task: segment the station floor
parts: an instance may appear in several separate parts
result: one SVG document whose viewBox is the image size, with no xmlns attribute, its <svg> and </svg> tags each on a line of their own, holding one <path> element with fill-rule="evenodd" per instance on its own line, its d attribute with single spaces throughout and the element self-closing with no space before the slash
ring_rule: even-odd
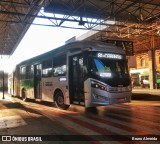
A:
<svg viewBox="0 0 160 144">
<path fill-rule="evenodd" d="M 160 89 L 156 89 L 142 88 L 134 88 L 133 87 L 132 92 L 135 93 L 148 94 L 159 95 L 160 97 Z"/>
<path fill-rule="evenodd" d="M 147 100 L 150 101 L 148 100 L 153 101 L 160 101 L 160 89 L 155 89 L 141 88 L 133 88 L 132 91 L 132 100 Z"/>
<path fill-rule="evenodd" d="M 0 136 L 4 135 L 25 134 L 29 135 L 30 133 L 38 135 L 38 134 L 49 135 L 57 134 L 57 132 L 62 133 L 64 133 L 64 128 L 59 125 L 53 125 L 49 119 L 48 119 L 44 116 L 28 108 L 24 107 L 21 103 L 14 101 L 12 97 L 6 93 L 5 92 L 4 98 L 6 99 L 3 99 L 3 95 L 1 91 L 0 94 Z M 135 88 L 137 89 L 133 89 L 132 99 L 134 100 L 141 101 L 148 101 L 146 102 L 154 101 L 159 103 L 160 101 L 160 89 L 153 90 L 149 89 L 145 89 Z M 1 142 L 1 140 L 0 138 L 0 143 L 5 144 L 7 144 L 5 142 Z M 70 134 L 70 132 L 66 130 L 65 133 Z M 61 142 L 58 142 L 58 144 L 61 144 Z"/>
<path fill-rule="evenodd" d="M 17 125 L 25 125 L 25 122 L 18 117 L 10 117 L 10 121 L 12 121 L 12 118 L 17 120 L 12 123 L 8 122 L 8 124 L 6 119 L 10 116 L 14 115 L 12 111 L 12 109 L 16 108 L 20 108 L 21 110 L 21 105 L 18 103 L 13 101 L 12 99 L 13 99 L 9 94 L 5 93 L 4 94 L 4 100 L 3 98 L 3 94 L 4 93 L 0 92 L 0 131 L 4 126 L 4 128 L 7 127 L 17 127 Z M 148 89 L 142 88 L 144 89 L 140 88 L 133 88 L 132 91 L 132 100 L 136 100 L 153 101 L 160 101 L 160 89 Z M 7 123 L 4 123 L 5 122 Z"/>
<path fill-rule="evenodd" d="M 71 134 L 68 132 L 70 131 L 64 130 L 63 126 L 58 125 L 54 125 L 53 122 L 43 115 L 36 111 L 35 111 L 31 108 L 23 106 L 23 104 L 19 103 L 20 102 L 14 100 L 11 96 L 6 93 L 4 94 L 5 99 L 3 99 L 2 94 L 0 91 L 0 144 L 15 144 L 26 143 L 33 144 L 52 144 L 52 142 L 51 141 L 47 142 L 41 141 L 39 136 L 42 135 L 57 135 L 63 133 Z M 25 138 L 25 135 L 30 136 L 34 135 L 34 137 L 38 140 L 33 140 L 29 142 L 28 141 L 26 142 L 22 140 L 19 141 L 18 138 L 20 135 Z M 63 144 L 62 140 L 60 138 L 56 138 L 60 140 L 54 141 L 54 144 Z M 22 141 L 24 142 L 19 142 Z"/>
</svg>

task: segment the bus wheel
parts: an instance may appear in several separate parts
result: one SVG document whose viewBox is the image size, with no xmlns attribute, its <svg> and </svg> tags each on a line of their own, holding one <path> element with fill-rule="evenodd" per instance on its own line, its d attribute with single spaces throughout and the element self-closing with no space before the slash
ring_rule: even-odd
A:
<svg viewBox="0 0 160 144">
<path fill-rule="evenodd" d="M 26 92 L 24 88 L 22 90 L 22 99 L 23 101 L 27 101 Z"/>
<path fill-rule="evenodd" d="M 64 97 L 62 92 L 60 91 L 56 93 L 55 98 L 55 103 L 58 108 L 66 110 L 64 109 L 66 109 L 70 106 L 65 104 L 64 103 Z"/>
</svg>

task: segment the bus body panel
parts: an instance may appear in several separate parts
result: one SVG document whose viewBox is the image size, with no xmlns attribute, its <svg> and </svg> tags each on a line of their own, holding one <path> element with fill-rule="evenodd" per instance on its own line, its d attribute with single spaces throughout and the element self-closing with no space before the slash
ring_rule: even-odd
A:
<svg viewBox="0 0 160 144">
<path fill-rule="evenodd" d="M 84 83 L 84 87 L 85 87 L 84 91 L 85 95 L 85 106 L 87 107 L 91 107 L 103 105 L 110 105 L 118 103 L 122 103 L 129 102 L 131 101 L 132 92 L 131 94 L 130 88 L 126 87 L 118 87 L 114 88 L 116 87 L 113 88 L 118 90 L 116 92 L 112 92 L 106 91 L 112 89 L 112 87 L 106 84 L 96 80 L 97 79 L 88 78 L 90 79 L 87 79 Z M 97 81 L 97 82 L 102 84 L 107 87 L 106 88 L 105 90 L 101 90 L 96 88 L 91 87 L 90 84 L 91 86 L 91 81 Z"/>
<path fill-rule="evenodd" d="M 14 93 L 14 75 L 15 74 L 11 73 L 9 74 L 8 75 L 8 92 L 10 95 L 14 95 L 15 91 Z"/>
<path fill-rule="evenodd" d="M 27 89 L 26 92 L 26 97 L 30 99 L 34 99 L 34 88 L 29 88 L 31 89 Z"/>
<path fill-rule="evenodd" d="M 66 104 L 70 104 L 69 99 L 69 93 L 67 88 L 68 84 L 68 81 L 66 76 L 62 76 L 64 77 L 58 77 L 46 78 L 42 78 L 42 100 L 45 101 L 54 102 L 55 100 L 54 101 L 54 96 L 56 92 L 56 90 L 61 90 L 64 96 L 64 103 Z"/>
<path fill-rule="evenodd" d="M 90 79 L 88 79 L 84 81 L 84 93 L 85 103 L 85 107 L 93 107 L 94 105 L 90 102 L 92 101 L 91 98 L 91 92 Z"/>
<path fill-rule="evenodd" d="M 57 77 L 53 77 L 52 82 L 53 80 L 53 101 L 55 101 L 54 97 L 56 93 L 56 90 L 61 90 L 62 94 L 63 92 L 64 98 L 64 103 L 67 104 L 68 104 L 68 102 L 66 98 L 68 94 L 67 85 L 68 87 L 68 81 L 66 77 L 67 76 L 61 76 Z"/>
<path fill-rule="evenodd" d="M 53 78 L 42 78 L 42 100 L 44 101 L 48 101 L 53 102 L 53 87 L 54 89 L 53 82 Z"/>
<path fill-rule="evenodd" d="M 34 92 L 33 79 L 26 79 L 24 80 L 20 80 L 20 89 L 22 92 L 22 89 L 25 89 L 25 93 L 27 98 L 34 99 Z M 20 91 L 20 95 L 21 97 L 21 93 Z"/>
<path fill-rule="evenodd" d="M 128 91 L 127 93 L 127 91 L 125 92 L 111 93 L 109 94 L 110 104 L 122 103 L 131 102 L 131 96 L 132 96 L 131 92 Z"/>
</svg>

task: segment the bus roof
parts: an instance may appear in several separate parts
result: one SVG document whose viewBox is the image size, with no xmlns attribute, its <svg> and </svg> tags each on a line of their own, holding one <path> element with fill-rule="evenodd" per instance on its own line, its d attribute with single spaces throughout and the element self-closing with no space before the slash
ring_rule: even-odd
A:
<svg viewBox="0 0 160 144">
<path fill-rule="evenodd" d="M 88 41 L 82 40 L 84 41 L 77 41 L 66 44 L 66 47 L 69 49 L 76 48 L 78 46 L 79 49 L 80 47 L 83 51 L 84 48 L 92 48 L 92 50 L 101 50 L 105 51 L 106 50 L 108 52 L 119 53 L 123 54 L 125 53 L 123 49 L 114 45 L 110 43 L 108 43 L 97 41 Z"/>
<path fill-rule="evenodd" d="M 25 65 L 33 63 L 37 63 L 42 60 L 48 59 L 48 58 L 53 56 L 54 55 L 62 53 L 66 53 L 68 51 L 80 51 L 80 50 L 82 51 L 86 49 L 92 51 L 90 50 L 94 51 L 98 51 L 97 50 L 101 51 L 105 51 L 110 53 L 114 53 L 125 54 L 124 50 L 123 49 L 112 44 L 98 41 L 88 41 L 82 40 L 84 41 L 77 41 L 69 43 L 60 47 L 54 49 L 50 51 L 34 57 L 30 59 L 23 61 L 19 64 L 17 65 Z"/>
</svg>

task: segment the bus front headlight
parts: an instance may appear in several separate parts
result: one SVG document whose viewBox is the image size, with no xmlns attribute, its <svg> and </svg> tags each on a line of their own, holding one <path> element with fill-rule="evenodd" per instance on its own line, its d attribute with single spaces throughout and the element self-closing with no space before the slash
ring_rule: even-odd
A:
<svg viewBox="0 0 160 144">
<path fill-rule="evenodd" d="M 95 88 L 106 91 L 107 89 L 108 88 L 104 85 L 100 83 L 95 81 L 91 81 L 91 87 Z"/>
</svg>

